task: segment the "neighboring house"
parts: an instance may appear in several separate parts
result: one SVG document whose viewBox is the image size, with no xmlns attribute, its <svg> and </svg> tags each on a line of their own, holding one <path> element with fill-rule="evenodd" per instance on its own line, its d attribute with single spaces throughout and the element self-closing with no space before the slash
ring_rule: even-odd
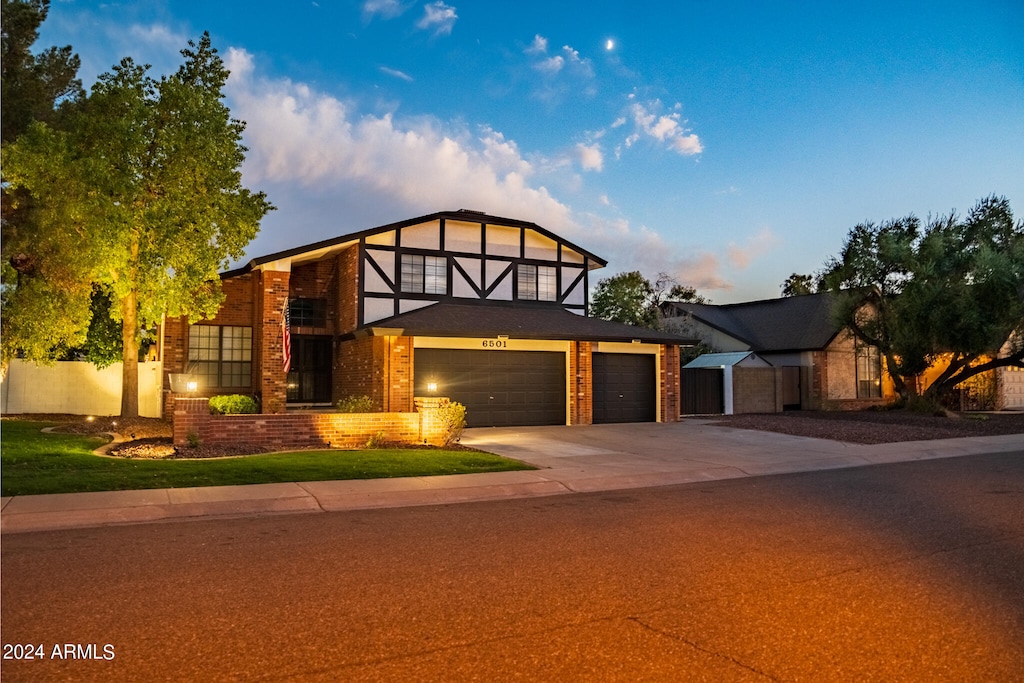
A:
<svg viewBox="0 0 1024 683">
<path fill-rule="evenodd" d="M 776 368 L 780 368 L 782 405 L 787 408 L 821 409 L 826 407 L 841 408 L 856 408 L 879 403 L 883 400 L 882 364 L 877 349 L 859 342 L 831 317 L 831 295 L 824 293 L 736 304 L 719 305 L 671 302 L 663 306 L 665 328 L 681 336 L 696 338 L 718 352 L 753 352 Z"/>
<path fill-rule="evenodd" d="M 381 226 L 258 258 L 221 276 L 226 299 L 216 317 L 190 326 L 184 317 L 164 324 L 163 352 L 167 406 L 172 399 L 170 376 L 188 375 L 202 395 L 237 393 L 258 395 L 265 413 L 328 405 L 348 396 L 369 396 L 379 411 L 412 411 L 415 397 L 448 397 L 465 405 L 470 426 L 560 424 L 639 421 L 675 421 L 678 417 L 679 344 L 688 341 L 675 335 L 586 317 L 591 270 L 607 265 L 603 259 L 533 223 L 459 209 Z M 285 373 L 285 353 L 290 344 L 290 369 Z"/>
</svg>

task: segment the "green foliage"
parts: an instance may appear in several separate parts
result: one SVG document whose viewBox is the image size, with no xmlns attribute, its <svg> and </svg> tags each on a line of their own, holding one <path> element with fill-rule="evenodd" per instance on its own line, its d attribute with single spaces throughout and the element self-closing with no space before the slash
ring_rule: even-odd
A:
<svg viewBox="0 0 1024 683">
<path fill-rule="evenodd" d="M 246 151 L 240 140 L 245 124 L 231 118 L 222 96 L 228 73 L 206 34 L 182 52 L 185 61 L 175 74 L 155 79 L 128 57 L 99 79 L 89 97 L 67 110 L 58 128 L 37 122 L 3 152 L 4 179 L 12 189 L 31 193 L 31 210 L 23 229 L 5 250 L 18 256 L 17 285 L 5 296 L 4 353 L 17 349 L 32 361 L 53 358 L 53 349 L 80 344 L 92 318 L 88 309 L 95 284 L 113 300 L 110 316 L 121 323 L 122 358 L 134 361 L 138 356 L 139 332 L 167 316 L 187 315 L 191 321 L 214 315 L 223 299 L 217 271 L 241 256 L 271 206 L 264 195 L 242 187 L 240 169 Z M 136 364 L 126 362 L 122 414 L 137 415 Z M 32 320 L 46 320 L 47 331 L 32 324 Z"/>
<path fill-rule="evenodd" d="M 385 447 L 387 444 L 386 436 L 383 431 L 379 431 L 369 437 L 366 443 L 366 449 L 377 449 Z"/>
<path fill-rule="evenodd" d="M 232 395 L 224 395 L 214 396 L 209 399 L 209 409 L 211 414 L 255 414 L 259 411 L 257 403 L 251 396 L 236 394 Z"/>
<path fill-rule="evenodd" d="M 673 277 L 661 272 L 653 284 L 638 271 L 631 271 L 600 280 L 591 297 L 590 314 L 594 317 L 641 327 L 660 329 L 662 318 L 661 305 L 668 301 L 686 301 L 696 303 L 707 303 L 706 299 L 698 294 L 694 288 L 681 285 Z"/>
<path fill-rule="evenodd" d="M 901 394 L 906 394 L 908 381 L 939 362 L 942 371 L 925 392 L 930 401 L 942 396 L 958 384 L 982 372 L 1001 366 L 1024 366 L 1024 221 L 1015 221 L 1007 199 L 993 196 L 982 200 L 963 218 L 953 214 L 930 219 L 925 226 L 914 215 L 880 224 L 864 223 L 852 229 L 839 256 L 831 260 L 822 276 L 822 287 L 836 294 L 835 317 L 865 343 L 878 347 Z"/>
<path fill-rule="evenodd" d="M 335 405 L 339 413 L 360 413 L 377 412 L 375 403 L 371 397 L 364 395 L 358 396 L 349 396 L 338 401 Z"/>
<path fill-rule="evenodd" d="M 48 48 L 36 55 L 30 50 L 38 37 L 39 27 L 48 15 L 50 0 L 4 0 L 0 19 L 3 37 L 0 64 L 2 71 L 2 84 L 0 124 L 3 143 L 11 142 L 26 130 L 32 121 L 53 121 L 57 104 L 63 100 L 76 99 L 82 95 L 81 81 L 75 78 L 81 61 L 73 54 L 70 46 Z"/>
<path fill-rule="evenodd" d="M 191 430 L 187 433 L 186 437 L 189 448 L 193 449 L 198 448 L 201 444 L 201 439 L 195 431 Z"/>
<path fill-rule="evenodd" d="M 782 285 L 782 297 L 788 297 L 812 294 L 816 292 L 816 285 L 814 275 L 792 273 L 785 281 Z"/>
<path fill-rule="evenodd" d="M 444 445 L 449 446 L 459 441 L 466 426 L 466 407 L 461 403 L 449 401 L 440 405 L 437 409 L 436 415 L 438 420 L 442 423 Z"/>
</svg>

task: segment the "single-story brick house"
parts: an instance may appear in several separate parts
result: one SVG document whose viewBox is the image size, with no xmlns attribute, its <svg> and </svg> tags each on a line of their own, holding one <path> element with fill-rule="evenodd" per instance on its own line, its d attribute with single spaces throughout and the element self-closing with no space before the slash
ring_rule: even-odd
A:
<svg viewBox="0 0 1024 683">
<path fill-rule="evenodd" d="M 412 412 L 415 397 L 448 397 L 465 405 L 470 426 L 560 424 L 638 421 L 675 421 L 679 415 L 679 344 L 693 343 L 676 335 L 587 317 L 590 271 L 607 265 L 603 259 L 531 222 L 462 210 L 441 212 L 373 228 L 253 259 L 242 268 L 221 274 L 226 300 L 215 317 L 190 326 L 186 318 L 165 321 L 162 343 L 167 406 L 173 398 L 170 376 L 184 374 L 199 384 L 199 395 L 238 393 L 257 395 L 265 414 L 326 405 L 351 396 L 369 396 L 379 411 Z M 290 348 L 290 363 L 286 372 L 286 347 Z"/>
<path fill-rule="evenodd" d="M 724 305 L 673 302 L 663 305 L 666 329 L 681 335 L 699 339 L 717 352 L 753 352 L 773 366 L 782 369 L 781 405 L 788 409 L 859 408 L 883 402 L 885 396 L 881 358 L 876 348 L 859 342 L 845 328 L 834 321 L 831 314 L 832 298 L 826 293 Z"/>
</svg>

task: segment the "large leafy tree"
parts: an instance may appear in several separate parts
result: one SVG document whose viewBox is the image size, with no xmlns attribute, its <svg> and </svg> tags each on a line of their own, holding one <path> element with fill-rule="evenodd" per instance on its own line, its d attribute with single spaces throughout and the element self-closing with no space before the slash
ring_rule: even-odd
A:
<svg viewBox="0 0 1024 683">
<path fill-rule="evenodd" d="M 682 285 L 674 278 L 665 273 L 660 273 L 653 284 L 638 271 L 622 273 L 600 280 L 591 297 L 590 306 L 590 314 L 595 317 L 637 326 L 659 329 L 662 321 L 661 304 L 667 301 L 688 301 L 696 303 L 706 303 L 705 298 L 698 294 L 695 288 Z"/>
<path fill-rule="evenodd" d="M 806 295 L 816 293 L 816 287 L 814 275 L 793 273 L 783 282 L 781 288 L 783 297 L 789 297 Z"/>
<path fill-rule="evenodd" d="M 964 217 L 952 214 L 931 219 L 924 226 L 914 215 L 880 224 L 860 224 L 850 231 L 840 255 L 826 264 L 821 286 L 836 294 L 836 317 L 864 343 L 876 346 L 884 356 L 898 391 L 905 396 L 916 388 L 916 377 L 934 365 L 942 370 L 925 392 L 926 397 L 938 400 L 962 382 L 982 372 L 1005 366 L 1024 367 L 1024 222 L 1015 220 L 1007 199 L 993 196 L 982 200 Z"/>
<path fill-rule="evenodd" d="M 92 317 L 91 304 L 97 292 L 111 300 L 109 316 L 120 323 L 123 367 L 122 416 L 138 415 L 138 357 L 140 330 L 160 321 L 163 316 L 187 315 L 193 320 L 214 315 L 223 299 L 217 271 L 241 256 L 271 206 L 264 195 L 242 187 L 240 169 L 246 149 L 241 142 L 244 123 L 231 118 L 221 93 L 229 75 L 206 33 L 182 52 L 185 61 L 175 74 L 155 79 L 128 57 L 99 79 L 88 98 L 66 116 L 59 130 L 38 122 L 3 152 L 5 181 L 31 192 L 31 223 L 20 246 L 27 254 L 26 276 L 8 299 L 4 320 L 4 351 L 18 350 L 34 361 L 52 358 L 55 348 L 82 345 Z"/>
</svg>

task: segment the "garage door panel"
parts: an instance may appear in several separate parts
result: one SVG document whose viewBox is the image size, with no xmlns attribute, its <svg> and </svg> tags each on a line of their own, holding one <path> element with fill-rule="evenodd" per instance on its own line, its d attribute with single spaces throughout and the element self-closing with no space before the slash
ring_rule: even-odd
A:
<svg viewBox="0 0 1024 683">
<path fill-rule="evenodd" d="M 437 382 L 439 394 L 466 405 L 468 426 L 505 426 L 565 424 L 566 414 L 565 354 L 549 352 L 430 349 L 419 348 L 414 352 L 415 396 L 429 395 L 425 388 L 428 381 Z"/>
<path fill-rule="evenodd" d="M 594 424 L 628 422 L 650 422 L 656 420 L 657 393 L 656 364 L 654 355 L 595 353 L 592 358 L 593 378 L 593 420 Z"/>
</svg>

